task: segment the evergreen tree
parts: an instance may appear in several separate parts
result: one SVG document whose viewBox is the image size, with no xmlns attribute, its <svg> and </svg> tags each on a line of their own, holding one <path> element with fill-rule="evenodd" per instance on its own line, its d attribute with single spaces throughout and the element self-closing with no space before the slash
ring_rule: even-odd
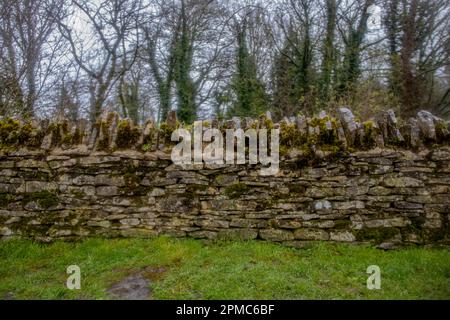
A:
<svg viewBox="0 0 450 320">
<path fill-rule="evenodd" d="M 260 79 L 258 79 L 256 61 L 249 51 L 246 39 L 246 30 L 245 23 L 242 27 L 238 27 L 237 30 L 236 71 L 231 82 L 231 88 L 235 98 L 235 100 L 231 108 L 228 110 L 229 116 L 235 116 L 244 117 L 246 116 L 255 117 L 264 112 L 268 106 L 268 97 L 265 91 L 265 87 Z"/>
</svg>

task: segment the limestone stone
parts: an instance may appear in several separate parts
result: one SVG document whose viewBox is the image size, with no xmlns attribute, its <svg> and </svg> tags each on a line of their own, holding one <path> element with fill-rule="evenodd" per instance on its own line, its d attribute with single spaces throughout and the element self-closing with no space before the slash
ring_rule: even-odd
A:
<svg viewBox="0 0 450 320">
<path fill-rule="evenodd" d="M 418 120 L 414 118 L 410 118 L 409 120 L 410 130 L 410 143 L 412 147 L 416 147 L 420 146 L 421 143 L 420 138 L 420 129 Z"/>
<path fill-rule="evenodd" d="M 364 222 L 364 225 L 369 228 L 391 227 L 404 227 L 411 223 L 406 219 L 401 217 L 397 218 L 382 219 L 378 219 L 370 220 Z"/>
<path fill-rule="evenodd" d="M 305 135 L 307 132 L 307 120 L 305 116 L 303 115 L 299 115 L 298 117 L 297 115 L 296 123 L 297 129 L 301 135 Z"/>
<path fill-rule="evenodd" d="M 259 231 L 259 235 L 262 239 L 267 240 L 278 242 L 279 241 L 287 241 L 294 240 L 294 236 L 292 232 L 290 231 L 275 229 L 262 229 Z"/>
<path fill-rule="evenodd" d="M 329 240 L 329 233 L 321 229 L 319 229 L 301 228 L 303 229 L 299 229 L 295 230 L 294 234 L 294 238 L 298 240 Z"/>
<path fill-rule="evenodd" d="M 430 112 L 422 110 L 423 111 L 419 111 L 417 115 L 417 119 L 422 135 L 428 139 L 432 140 L 436 140 L 436 131 L 434 121 L 434 117 Z"/>
<path fill-rule="evenodd" d="M 207 239 L 213 239 L 217 238 L 217 232 L 211 231 L 193 231 L 195 232 L 190 232 L 189 235 L 190 236 L 194 238 L 202 239 L 206 238 Z"/>
<path fill-rule="evenodd" d="M 96 194 L 99 196 L 114 196 L 118 195 L 118 188 L 115 186 L 102 186 L 96 188 Z"/>
<path fill-rule="evenodd" d="M 348 231 L 332 231 L 330 234 L 330 240 L 334 241 L 343 242 L 354 242 L 356 239 L 352 232 Z"/>
<path fill-rule="evenodd" d="M 96 236 L 107 237 L 150 237 L 161 234 L 178 237 L 245 240 L 258 238 L 301 247 L 314 241 L 365 242 L 380 243 L 387 248 L 405 243 L 448 245 L 448 232 L 450 201 L 450 148 L 448 144 L 448 123 L 425 112 L 401 126 L 392 110 L 384 112 L 372 125 L 373 133 L 367 132 L 348 109 L 341 110 L 337 123 L 323 112 L 315 119 L 300 115 L 282 120 L 288 124 L 289 137 L 294 146 L 281 145 L 280 169 L 277 175 L 261 176 L 258 172 L 260 165 L 174 165 L 171 160 L 171 145 L 168 141 L 156 146 L 157 130 L 151 121 L 138 130 L 138 141 L 127 149 L 113 151 L 115 129 L 87 125 L 73 144 L 84 143 L 74 147 L 67 141 L 61 143 L 64 131 L 49 137 L 47 149 L 28 150 L 24 148 L 0 150 L 0 235 L 5 237 L 16 236 L 48 241 Z M 320 141 L 311 141 L 317 135 L 326 135 L 326 131 L 338 136 L 341 152 L 324 151 Z M 258 119 L 232 120 L 230 127 L 261 128 L 271 125 L 267 114 Z M 99 147 L 99 139 L 108 139 L 111 149 L 89 150 L 88 144 Z M 224 130 L 228 124 L 208 122 L 214 127 Z M 365 143 L 378 137 L 382 140 L 382 144 Z M 171 121 L 174 128 L 182 125 L 176 121 Z M 273 127 L 283 130 L 278 122 Z M 77 127 L 71 126 L 72 135 Z"/>
<path fill-rule="evenodd" d="M 347 136 L 347 141 L 349 145 L 353 145 L 356 139 L 356 136 L 358 128 L 355 119 L 355 117 L 350 109 L 346 107 L 342 107 L 338 109 L 339 113 L 339 117 Z"/>
<path fill-rule="evenodd" d="M 395 142 L 400 142 L 404 141 L 404 139 L 398 127 L 398 122 L 395 113 L 391 108 L 387 112 L 388 126 L 391 137 L 393 138 Z"/>
<path fill-rule="evenodd" d="M 149 194 L 150 197 L 157 197 L 164 196 L 166 192 L 165 191 L 164 189 L 160 188 L 153 188 L 151 192 Z"/>
<path fill-rule="evenodd" d="M 421 187 L 425 184 L 423 182 L 417 179 L 409 177 L 388 177 L 383 180 L 383 184 L 388 187 L 393 187 L 397 188 L 406 187 Z"/>
<path fill-rule="evenodd" d="M 96 175 L 94 181 L 95 185 L 99 185 L 99 186 L 103 185 L 114 186 L 124 186 L 125 184 L 125 180 L 123 176 L 115 176 L 103 174 L 101 175 Z"/>
<path fill-rule="evenodd" d="M 102 220 L 104 221 L 90 221 L 88 222 L 88 226 L 99 227 L 105 228 L 109 228 L 111 226 L 111 222 L 106 220 Z"/>
<path fill-rule="evenodd" d="M 331 203 L 327 200 L 318 200 L 320 201 L 316 201 L 313 206 L 315 211 L 320 211 L 331 210 L 332 208 L 332 207 Z"/>
<path fill-rule="evenodd" d="M 226 229 L 224 230 L 220 230 L 217 236 L 219 239 L 232 240 L 251 240 L 256 239 L 258 235 L 258 231 L 253 229 Z"/>
<path fill-rule="evenodd" d="M 54 191 L 58 189 L 58 185 L 55 183 L 39 181 L 27 181 L 25 185 L 25 192 L 30 193 L 38 192 L 46 190 L 47 191 Z"/>
<path fill-rule="evenodd" d="M 80 175 L 76 177 L 75 176 L 72 180 L 72 183 L 75 185 L 81 185 L 79 186 L 88 185 L 95 185 L 95 178 L 94 176 L 86 175 Z"/>
<path fill-rule="evenodd" d="M 140 224 L 140 220 L 135 218 L 127 218 L 125 219 L 121 219 L 120 222 L 121 224 L 129 226 L 136 226 Z"/>
<path fill-rule="evenodd" d="M 147 238 L 152 238 L 158 235 L 158 231 L 149 229 L 141 228 L 133 228 L 131 229 L 125 229 L 120 231 L 120 235 L 124 237 Z"/>
<path fill-rule="evenodd" d="M 7 227 L 1 227 L 0 230 L 0 235 L 3 236 L 9 236 L 13 234 L 13 231 Z"/>
<path fill-rule="evenodd" d="M 333 202 L 333 208 L 339 210 L 360 209 L 366 208 L 364 202 L 360 201 L 348 201 L 346 202 Z"/>
<path fill-rule="evenodd" d="M 440 150 L 433 150 L 432 152 L 431 159 L 435 161 L 449 161 L 450 159 L 450 149 L 444 149 Z"/>
</svg>

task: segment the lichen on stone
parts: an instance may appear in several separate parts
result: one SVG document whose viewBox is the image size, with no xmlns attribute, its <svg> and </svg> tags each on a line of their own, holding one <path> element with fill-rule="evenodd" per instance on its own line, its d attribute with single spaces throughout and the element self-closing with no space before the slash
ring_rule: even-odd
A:
<svg viewBox="0 0 450 320">
<path fill-rule="evenodd" d="M 118 124 L 117 138 L 116 142 L 117 148 L 122 149 L 124 149 L 134 147 L 140 136 L 140 130 L 138 127 L 134 126 L 130 120 L 124 119 L 126 120 L 120 120 Z"/>
<path fill-rule="evenodd" d="M 399 234 L 399 230 L 397 228 L 389 227 L 381 227 L 377 228 L 363 228 L 355 231 L 355 236 L 358 242 L 359 241 L 368 241 L 366 240 L 372 241 L 377 244 L 379 244 L 385 241 L 390 240 L 394 237 Z"/>
<path fill-rule="evenodd" d="M 230 198 L 236 198 L 241 196 L 241 195 L 249 190 L 249 188 L 246 184 L 242 183 L 236 183 L 225 187 L 224 192 L 224 194 L 228 196 Z"/>
<path fill-rule="evenodd" d="M 53 206 L 56 206 L 59 202 L 58 196 L 53 192 L 47 191 L 48 190 L 45 190 L 41 191 L 32 193 L 28 193 L 24 195 L 22 200 L 22 204 L 25 205 L 31 202 L 35 202 L 41 207 L 45 209 L 47 209 Z"/>
</svg>

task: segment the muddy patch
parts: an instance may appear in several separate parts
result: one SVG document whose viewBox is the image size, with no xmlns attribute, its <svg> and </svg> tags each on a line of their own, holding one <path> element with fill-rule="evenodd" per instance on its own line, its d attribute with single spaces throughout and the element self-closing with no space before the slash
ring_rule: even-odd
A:
<svg viewBox="0 0 450 320">
<path fill-rule="evenodd" d="M 122 300 L 142 300 L 151 299 L 151 293 L 150 286 L 152 282 L 158 280 L 166 270 L 162 268 L 147 267 L 142 270 L 132 273 L 110 287 L 108 291 L 112 298 Z"/>
<path fill-rule="evenodd" d="M 14 300 L 14 293 L 10 291 L 11 292 L 8 292 L 4 293 L 3 298 L 2 296 L 2 300 Z"/>
</svg>

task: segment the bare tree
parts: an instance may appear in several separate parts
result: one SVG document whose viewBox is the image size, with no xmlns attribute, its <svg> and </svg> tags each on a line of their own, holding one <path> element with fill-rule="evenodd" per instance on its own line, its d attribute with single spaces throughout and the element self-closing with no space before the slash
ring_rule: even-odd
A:
<svg viewBox="0 0 450 320">
<path fill-rule="evenodd" d="M 391 89 L 399 99 L 402 106 L 402 112 L 406 115 L 413 115 L 419 108 L 433 108 L 438 109 L 443 107 L 449 93 L 449 87 L 436 93 L 436 72 L 444 70 L 446 66 L 450 66 L 450 38 L 449 34 L 450 24 L 450 4 L 443 0 L 413 0 L 409 1 L 397 0 L 387 0 L 386 4 L 387 10 L 385 17 L 386 31 L 388 35 L 389 59 L 391 66 Z"/>
<path fill-rule="evenodd" d="M 142 0 L 106 0 L 94 3 L 87 0 L 72 0 L 73 13 L 81 16 L 91 29 L 91 33 L 80 35 L 68 21 L 59 21 L 59 30 L 70 46 L 73 59 L 87 75 L 90 81 L 90 117 L 93 121 L 100 115 L 102 108 L 116 82 L 133 64 L 137 55 L 139 44 L 138 28 L 143 7 Z M 91 47 L 86 50 L 85 45 L 89 39 L 82 39 L 87 36 L 92 37 Z M 128 45 L 123 45 L 125 41 Z"/>
<path fill-rule="evenodd" d="M 2 105 L 12 108 L 16 107 L 23 116 L 34 116 L 36 101 L 50 88 L 51 76 L 60 61 L 61 39 L 55 32 L 57 22 L 54 18 L 64 10 L 64 0 L 25 0 L 21 1 L 3 0 L 0 4 L 0 65 L 2 65 L 2 80 L 4 85 L 0 99 Z"/>
</svg>

